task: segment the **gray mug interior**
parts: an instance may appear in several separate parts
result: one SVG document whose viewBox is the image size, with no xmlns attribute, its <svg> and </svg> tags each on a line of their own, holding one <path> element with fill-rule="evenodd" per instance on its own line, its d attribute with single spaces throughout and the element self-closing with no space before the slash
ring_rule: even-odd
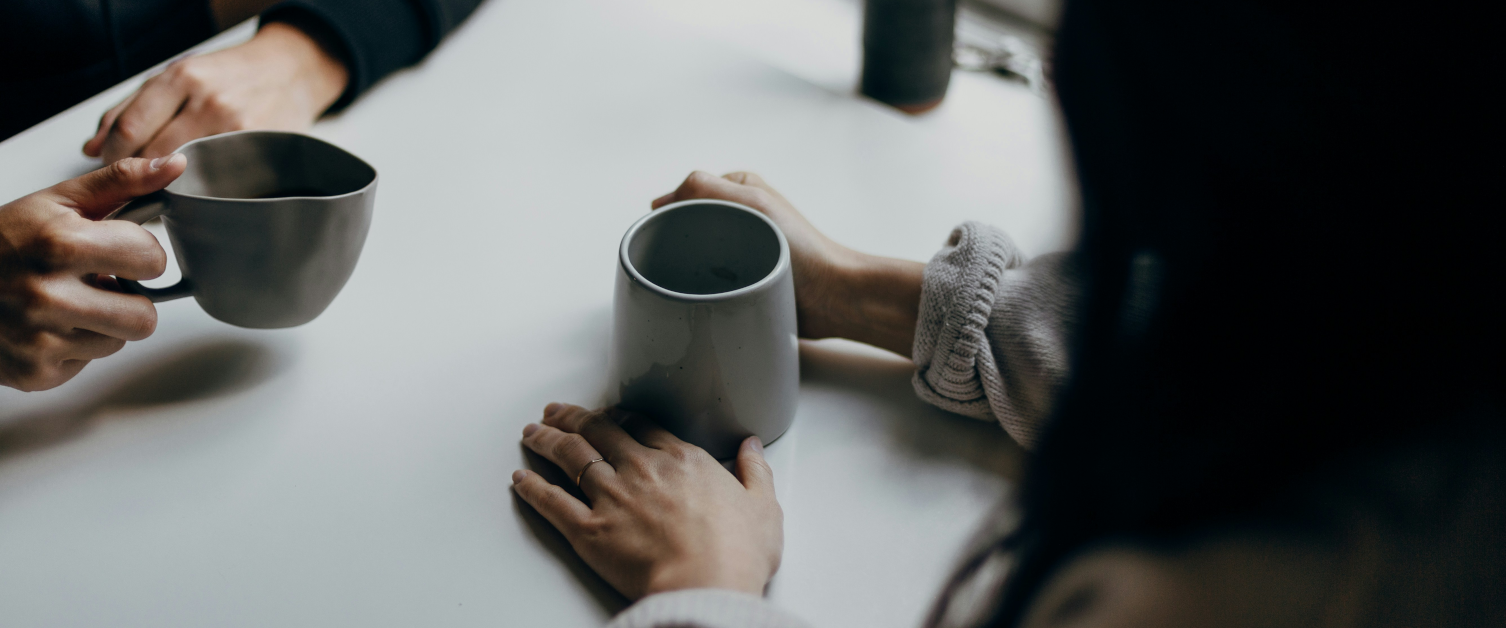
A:
<svg viewBox="0 0 1506 628">
<path fill-rule="evenodd" d="M 186 172 L 166 189 L 174 193 L 213 198 L 246 199 L 337 196 L 361 190 L 376 178 L 375 171 L 358 158 L 337 147 L 312 137 L 282 132 L 244 132 L 206 138 L 186 145 L 179 150 L 188 157 Z"/>
<path fill-rule="evenodd" d="M 730 292 L 756 284 L 771 274 L 778 265 L 781 250 L 778 235 L 768 222 L 746 210 L 724 205 L 708 203 L 685 205 L 658 212 L 639 227 L 627 245 L 627 260 L 644 279 L 666 290 L 683 294 L 708 295 Z"/>
</svg>

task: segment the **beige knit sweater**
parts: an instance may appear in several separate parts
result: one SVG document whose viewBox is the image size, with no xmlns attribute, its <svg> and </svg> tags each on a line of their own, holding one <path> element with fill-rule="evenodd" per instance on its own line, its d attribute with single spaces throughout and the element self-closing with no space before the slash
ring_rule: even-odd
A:
<svg viewBox="0 0 1506 628">
<path fill-rule="evenodd" d="M 912 382 L 919 397 L 942 409 L 977 418 L 997 420 L 1014 439 L 1028 448 L 1035 444 L 1054 397 L 1066 380 L 1068 337 L 1080 292 L 1073 256 L 1063 253 L 1039 256 L 1027 263 L 1010 238 L 998 229 L 968 221 L 954 230 L 947 244 L 926 267 L 913 355 L 917 370 Z M 662 593 L 645 598 L 617 616 L 607 628 L 798 628 L 808 624 L 755 596 L 723 590 L 703 589 Z M 1007 533 L 1005 509 L 986 528 Z"/>
</svg>

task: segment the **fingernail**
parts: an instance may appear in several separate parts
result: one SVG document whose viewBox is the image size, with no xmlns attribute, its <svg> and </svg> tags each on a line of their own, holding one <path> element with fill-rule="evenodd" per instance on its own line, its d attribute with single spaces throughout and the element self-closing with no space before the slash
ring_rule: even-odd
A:
<svg viewBox="0 0 1506 628">
<path fill-rule="evenodd" d="M 524 438 L 529 436 L 540 428 L 540 426 L 533 423 L 529 423 L 524 427 L 523 432 Z"/>
<path fill-rule="evenodd" d="M 527 471 L 523 470 L 517 470 L 513 472 L 511 477 L 513 484 L 517 484 L 524 480 L 527 475 Z"/>
<path fill-rule="evenodd" d="M 745 441 L 748 447 L 761 456 L 763 453 L 763 446 L 759 438 L 755 436 L 749 438 Z"/>
<path fill-rule="evenodd" d="M 662 204 L 666 203 L 674 197 L 675 192 L 671 192 L 657 198 L 651 202 L 651 207 L 656 208 Z"/>
<path fill-rule="evenodd" d="M 546 418 L 553 415 L 563 408 L 564 404 L 557 402 L 553 402 L 545 406 L 544 413 Z"/>
<path fill-rule="evenodd" d="M 174 153 L 156 158 L 151 161 L 149 165 L 151 170 L 155 171 L 158 170 L 169 162 L 179 154 L 177 153 Z"/>
</svg>

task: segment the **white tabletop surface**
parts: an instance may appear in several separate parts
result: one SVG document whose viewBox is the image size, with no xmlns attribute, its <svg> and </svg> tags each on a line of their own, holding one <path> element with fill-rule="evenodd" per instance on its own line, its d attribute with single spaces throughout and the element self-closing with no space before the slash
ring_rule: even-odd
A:
<svg viewBox="0 0 1506 628">
<path fill-rule="evenodd" d="M 492 0 L 422 65 L 386 80 L 341 116 L 320 123 L 312 132 L 365 158 L 381 172 L 376 217 L 359 267 L 339 298 L 316 322 L 286 331 L 246 331 L 212 320 L 190 299 L 160 305 L 159 330 L 51 392 L 0 391 L 0 624 L 7 626 L 595 626 L 624 605 L 509 488 L 508 473 L 526 464 L 517 442 L 521 430 L 551 400 L 589 404 L 602 398 L 615 247 L 627 226 L 693 169 L 759 171 L 837 240 L 870 252 L 927 260 L 957 222 L 972 218 L 1005 227 L 1030 254 L 1065 248 L 1072 238 L 1072 204 L 1056 120 L 1049 103 L 1021 87 L 982 76 L 959 75 L 946 106 L 919 120 L 775 67 L 766 58 L 655 8 L 663 0 Z M 827 341 L 802 345 L 802 401 L 792 431 L 768 448 L 786 518 L 785 560 L 768 597 L 820 627 L 916 625 L 970 533 L 1012 483 L 1022 455 L 997 426 L 933 410 L 913 398 L 908 361 L 851 343 Z M 0 198 L 8 200 L 98 166 L 77 152 L 103 111 L 134 88 L 137 78 L 0 145 Z M 231 44 L 245 28 L 210 45 Z"/>
</svg>

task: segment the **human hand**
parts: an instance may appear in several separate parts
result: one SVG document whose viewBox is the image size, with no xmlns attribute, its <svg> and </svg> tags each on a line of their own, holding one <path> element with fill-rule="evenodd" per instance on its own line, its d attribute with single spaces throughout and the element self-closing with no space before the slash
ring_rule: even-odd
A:
<svg viewBox="0 0 1506 628">
<path fill-rule="evenodd" d="M 798 333 L 805 338 L 841 337 L 866 342 L 908 357 L 911 353 L 918 313 L 924 264 L 864 254 L 838 244 L 817 230 L 788 200 L 756 174 L 739 171 L 720 177 L 696 170 L 676 190 L 652 201 L 653 210 L 678 201 L 697 199 L 718 199 L 744 204 L 770 217 L 785 235 L 789 245 L 796 296 Z"/>
<path fill-rule="evenodd" d="M 722 588 L 760 595 L 779 565 L 782 551 L 782 512 L 775 498 L 772 476 L 756 436 L 744 441 L 737 455 L 735 477 L 705 451 L 683 441 L 641 417 L 613 409 L 590 411 L 573 405 L 553 403 L 546 407 L 543 425 L 530 424 L 524 428 L 523 444 L 578 479 L 589 504 L 532 472 L 520 469 L 511 476 L 518 495 L 561 531 L 583 560 L 623 595 L 635 600 L 659 592 L 697 588 Z M 588 465 L 596 457 L 606 461 Z"/>
<path fill-rule="evenodd" d="M 101 119 L 96 135 L 85 144 L 82 151 L 90 157 L 102 157 L 105 164 L 131 156 L 151 158 L 171 153 L 188 141 L 216 134 L 246 129 L 301 130 L 308 128 L 344 91 L 349 77 L 346 67 L 301 29 L 284 23 L 275 22 L 264 25 L 250 41 L 229 49 L 176 61 L 160 74 L 146 81 L 136 93 L 107 112 Z"/>
<path fill-rule="evenodd" d="M 147 338 L 156 328 L 156 309 L 147 297 L 120 293 L 112 275 L 139 280 L 157 278 L 165 269 L 166 255 L 154 236 L 136 224 L 118 220 L 100 220 L 133 198 L 162 189 L 185 170 L 186 157 L 178 155 L 155 160 L 127 159 L 0 206 L 0 384 L 30 392 L 56 387 L 75 376 L 90 360 L 109 356 L 123 347 L 126 341 Z"/>
</svg>

